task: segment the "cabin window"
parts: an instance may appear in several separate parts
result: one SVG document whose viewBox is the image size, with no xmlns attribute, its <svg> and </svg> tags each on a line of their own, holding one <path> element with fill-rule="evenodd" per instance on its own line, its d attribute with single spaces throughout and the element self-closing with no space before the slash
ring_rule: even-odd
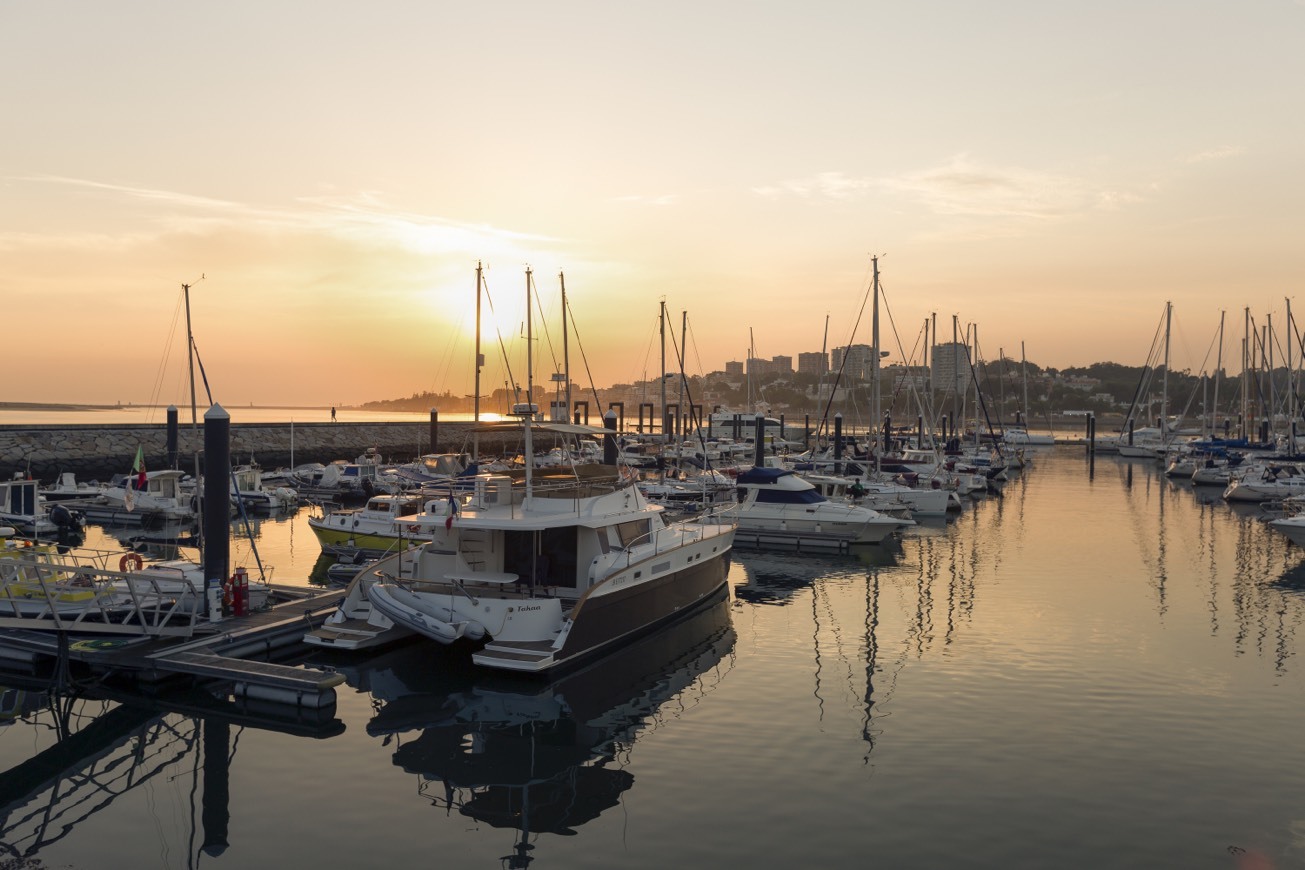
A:
<svg viewBox="0 0 1305 870">
<path fill-rule="evenodd" d="M 618 524 L 614 526 L 620 546 L 626 548 L 647 536 L 649 529 L 647 520 L 636 520 Z"/>
<path fill-rule="evenodd" d="M 575 588 L 577 581 L 576 555 L 578 546 L 578 529 L 573 526 L 555 529 L 546 529 L 539 532 L 527 531 L 505 531 L 503 541 L 504 571 L 518 575 L 518 585 L 528 587 L 533 583 L 538 586 Z"/>
<path fill-rule="evenodd" d="M 408 516 L 417 514 L 420 506 L 415 502 L 410 502 L 401 505 L 398 514 L 400 516 Z"/>
</svg>

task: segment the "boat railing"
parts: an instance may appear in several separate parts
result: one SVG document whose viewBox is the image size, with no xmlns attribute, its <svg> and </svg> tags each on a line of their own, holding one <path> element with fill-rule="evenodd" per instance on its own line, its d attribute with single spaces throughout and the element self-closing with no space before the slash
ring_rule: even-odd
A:
<svg viewBox="0 0 1305 870">
<path fill-rule="evenodd" d="M 77 566 L 36 557 L 14 557 L 0 567 L 0 628 L 41 629 L 92 633 L 191 637 L 199 615 L 204 609 L 204 596 L 187 581 L 145 575 L 137 572 L 102 569 L 89 562 Z"/>
</svg>

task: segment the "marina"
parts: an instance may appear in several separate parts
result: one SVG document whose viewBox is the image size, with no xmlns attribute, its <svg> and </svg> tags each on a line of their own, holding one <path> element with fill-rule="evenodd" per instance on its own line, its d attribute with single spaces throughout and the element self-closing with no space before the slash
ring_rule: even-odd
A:
<svg viewBox="0 0 1305 870">
<path fill-rule="evenodd" d="M 74 868 L 139 866 L 165 851 L 172 867 L 218 860 L 243 867 L 354 866 L 382 851 L 390 864 L 418 864 L 434 849 L 457 866 L 801 866 L 870 854 L 890 866 L 1236 867 L 1249 854 L 1280 868 L 1305 866 L 1296 724 L 1305 710 L 1298 628 L 1305 619 L 1303 550 L 1271 527 L 1264 507 L 1225 502 L 1218 490 L 1168 478 L 1160 464 L 1060 446 L 1036 450 L 1027 468 L 994 493 L 846 555 L 735 548 L 722 599 L 618 652 L 554 679 L 487 674 L 450 650 L 421 638 L 351 653 L 291 645 L 268 664 L 334 677 L 335 704 L 323 710 L 230 693 L 231 674 L 168 682 L 142 694 L 87 676 L 62 686 L 37 671 L 7 675 L 0 749 L 4 802 L 0 830 L 9 857 Z M 280 583 L 323 588 L 328 564 L 302 510 L 255 520 L 253 541 Z M 89 526 L 87 547 L 118 542 L 107 529 Z M 106 856 L 99 836 L 107 824 L 120 845 Z M 351 821 L 362 806 L 370 819 L 365 838 Z M 95 800 L 85 794 L 99 782 L 119 783 Z M 233 565 L 248 556 L 233 536 Z"/>
</svg>

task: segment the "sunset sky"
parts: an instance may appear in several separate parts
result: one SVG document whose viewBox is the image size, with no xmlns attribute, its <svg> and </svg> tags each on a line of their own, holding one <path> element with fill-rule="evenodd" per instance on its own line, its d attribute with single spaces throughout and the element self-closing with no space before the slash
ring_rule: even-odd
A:
<svg viewBox="0 0 1305 870">
<path fill-rule="evenodd" d="M 688 374 L 706 373 L 755 351 L 764 358 L 870 341 L 870 257 L 878 254 L 885 302 L 880 341 L 894 363 L 915 356 L 922 324 L 933 315 L 949 340 L 952 320 L 976 325 L 983 359 L 1020 356 L 1046 366 L 1145 362 L 1166 302 L 1174 302 L 1173 367 L 1213 368 L 1220 312 L 1227 312 L 1224 366 L 1239 371 L 1245 314 L 1283 334 L 1305 271 L 1305 0 L 1070 2 L 551 2 L 66 2 L 0 3 L 0 271 L 9 373 L 0 401 L 177 403 L 186 396 L 181 285 L 189 282 L 195 340 L 216 400 L 225 404 L 350 404 L 435 390 L 470 393 L 475 266 L 482 261 L 498 327 L 485 309 L 485 393 L 505 382 L 500 343 L 522 381 L 525 268 L 538 286 L 536 382 L 546 381 L 562 357 L 558 273 L 564 274 L 574 328 L 569 349 L 572 379 L 602 387 L 659 373 L 658 306 L 664 300 L 678 338 L 683 311 L 689 320 Z"/>
</svg>

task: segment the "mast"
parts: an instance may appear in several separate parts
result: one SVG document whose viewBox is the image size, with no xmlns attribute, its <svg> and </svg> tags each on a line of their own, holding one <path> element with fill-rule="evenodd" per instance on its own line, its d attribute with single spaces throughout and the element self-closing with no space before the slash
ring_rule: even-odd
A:
<svg viewBox="0 0 1305 870">
<path fill-rule="evenodd" d="M 1217 363 L 1214 381 L 1211 419 L 1211 436 L 1217 436 L 1218 424 L 1219 390 L 1219 385 L 1223 367 L 1222 360 L 1222 355 L 1224 339 L 1224 329 L 1225 311 L 1220 311 L 1220 317 L 1219 338 L 1217 354 Z"/>
<path fill-rule="evenodd" d="M 682 310 L 682 329 L 678 355 L 679 388 L 678 397 L 679 414 L 682 422 L 681 431 L 682 437 L 688 433 L 688 422 L 691 410 L 687 407 L 686 386 L 684 374 L 685 370 L 685 357 L 687 353 L 687 310 Z"/>
<path fill-rule="evenodd" d="M 532 426 L 535 407 L 533 401 L 533 332 L 531 288 L 532 284 L 532 270 L 527 266 L 526 273 L 526 328 L 527 350 L 527 393 L 523 422 L 525 473 L 525 494 L 528 499 L 532 493 L 533 447 L 532 442 Z"/>
<path fill-rule="evenodd" d="M 569 422 L 572 411 L 572 400 L 571 383 L 569 371 L 569 355 L 567 313 L 567 303 L 564 274 L 559 271 L 559 277 L 561 292 L 562 324 L 563 340 L 563 372 L 566 380 L 564 394 L 566 406 L 567 422 Z"/>
<path fill-rule="evenodd" d="M 663 444 L 668 443 L 667 422 L 667 411 L 665 378 L 666 374 L 666 355 L 665 340 L 666 308 L 665 301 L 663 298 L 659 304 L 659 329 L 661 361 L 660 366 L 660 423 L 659 427 Z"/>
<path fill-rule="evenodd" d="M 1294 455 L 1296 451 L 1295 444 L 1295 389 L 1292 350 L 1293 336 L 1293 329 L 1290 303 L 1290 299 L 1286 297 L 1287 327 L 1288 336 L 1287 347 L 1287 373 L 1288 377 L 1287 384 L 1289 396 L 1288 427 L 1288 455 Z"/>
<path fill-rule="evenodd" d="M 1244 307 L 1244 334 L 1242 346 L 1242 371 L 1241 378 L 1242 382 L 1241 411 L 1241 437 L 1246 438 L 1248 429 L 1249 391 L 1249 355 L 1250 351 L 1249 334 L 1249 307 Z"/>
<path fill-rule="evenodd" d="M 478 430 L 480 419 L 481 375 L 484 359 L 481 349 L 481 306 L 483 279 L 482 264 L 479 260 L 476 268 L 475 319 L 474 379 L 473 400 L 473 419 L 472 462 L 478 462 Z"/>
<path fill-rule="evenodd" d="M 1166 302 L 1164 353 L 1164 375 L 1162 382 L 1161 424 L 1160 429 L 1162 447 L 1168 447 L 1168 393 L 1167 389 L 1170 366 L 1170 334 L 1172 310 L 1172 302 Z"/>
<path fill-rule="evenodd" d="M 1025 351 L 1025 344 L 1021 340 L 1021 367 L 1023 414 L 1023 421 L 1026 432 L 1030 424 L 1030 415 L 1028 393 L 1028 388 Z"/>
<path fill-rule="evenodd" d="M 875 459 L 875 471 L 877 476 L 881 469 L 881 454 L 886 441 L 886 434 L 883 423 L 881 404 L 882 403 L 879 366 L 880 356 L 879 315 L 879 275 L 877 261 L 877 256 L 872 257 L 873 277 L 872 340 L 873 347 L 871 363 L 872 391 L 872 408 L 871 425 L 878 426 L 879 435 L 877 448 L 872 452 Z"/>
<path fill-rule="evenodd" d="M 199 435 L 194 365 L 195 354 L 191 318 L 189 293 L 191 285 L 182 283 L 185 307 L 188 367 L 192 421 L 192 432 L 195 444 L 202 443 Z M 197 527 L 203 530 L 203 498 L 196 496 L 195 503 Z M 194 456 L 194 478 L 197 482 L 202 481 L 199 453 L 196 449 Z M 201 534 L 201 554 L 204 545 Z"/>
</svg>

